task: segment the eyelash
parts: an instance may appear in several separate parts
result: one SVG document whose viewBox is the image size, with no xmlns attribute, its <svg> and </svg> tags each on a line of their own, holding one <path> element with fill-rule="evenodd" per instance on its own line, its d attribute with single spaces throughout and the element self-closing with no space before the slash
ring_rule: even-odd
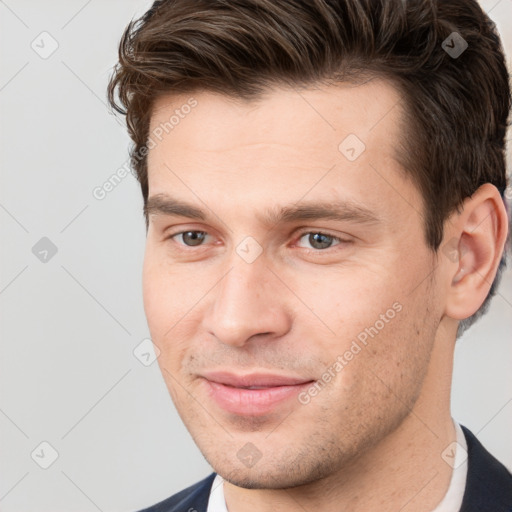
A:
<svg viewBox="0 0 512 512">
<path fill-rule="evenodd" d="M 301 247 L 300 248 L 307 253 L 314 253 L 318 254 L 327 252 L 330 249 L 339 245 L 343 244 L 347 244 L 351 242 L 350 240 L 346 240 L 339 237 L 331 234 L 327 232 L 314 230 L 304 230 L 297 235 L 297 241 L 299 241 L 306 235 L 313 234 L 317 234 L 325 236 L 330 238 L 337 243 L 335 243 L 329 247 L 322 249 L 307 248 Z M 180 235 L 191 232 L 196 233 L 203 233 L 207 236 L 209 235 L 206 231 L 190 229 L 171 234 L 165 238 L 171 240 Z M 192 250 L 198 248 L 203 247 L 203 245 L 193 246 L 189 246 L 185 244 L 179 243 L 177 244 L 181 247 L 186 248 L 185 250 Z"/>
<path fill-rule="evenodd" d="M 304 247 L 298 247 L 302 250 L 309 254 L 313 253 L 317 254 L 330 252 L 330 250 L 333 250 L 336 246 L 340 245 L 346 241 L 334 235 L 327 232 L 321 231 L 317 231 L 305 230 L 300 232 L 297 236 L 297 240 L 294 244 L 299 242 L 303 238 L 307 235 L 314 235 L 312 234 L 321 235 L 329 238 L 333 241 L 332 245 L 323 249 L 308 248 Z"/>
</svg>

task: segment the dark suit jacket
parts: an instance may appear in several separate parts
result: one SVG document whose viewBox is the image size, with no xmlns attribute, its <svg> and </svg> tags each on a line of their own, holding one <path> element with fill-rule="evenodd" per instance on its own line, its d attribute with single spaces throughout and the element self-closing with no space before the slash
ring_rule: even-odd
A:
<svg viewBox="0 0 512 512">
<path fill-rule="evenodd" d="M 512 474 L 486 450 L 473 434 L 466 428 L 462 426 L 468 446 L 468 470 L 464 496 L 460 512 L 512 512 Z M 215 473 L 213 473 L 205 479 L 165 500 L 139 512 L 206 512 L 209 496 Z"/>
</svg>

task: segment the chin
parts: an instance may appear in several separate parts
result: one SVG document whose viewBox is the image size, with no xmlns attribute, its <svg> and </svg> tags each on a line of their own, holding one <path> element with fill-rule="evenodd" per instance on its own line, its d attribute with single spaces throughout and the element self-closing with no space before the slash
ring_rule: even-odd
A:
<svg viewBox="0 0 512 512">
<path fill-rule="evenodd" d="M 244 467 L 239 465 L 226 465 L 225 458 L 220 464 L 216 464 L 219 460 L 208 461 L 215 471 L 225 480 L 235 486 L 247 489 L 287 489 L 311 484 L 326 477 L 337 469 L 336 460 L 309 460 L 297 453 L 294 461 L 287 458 L 269 460 L 264 463 L 260 461 L 251 468 Z"/>
</svg>

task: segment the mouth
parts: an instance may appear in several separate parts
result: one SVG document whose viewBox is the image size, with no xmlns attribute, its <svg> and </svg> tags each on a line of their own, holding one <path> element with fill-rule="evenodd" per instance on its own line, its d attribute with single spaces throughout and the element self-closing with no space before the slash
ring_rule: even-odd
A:
<svg viewBox="0 0 512 512">
<path fill-rule="evenodd" d="M 255 373 L 243 375 L 227 372 L 209 372 L 201 375 L 209 398 L 218 406 L 228 413 L 239 415 L 259 416 L 270 413 L 296 398 L 299 393 L 312 384 L 314 380 L 291 376 L 272 374 Z"/>
</svg>

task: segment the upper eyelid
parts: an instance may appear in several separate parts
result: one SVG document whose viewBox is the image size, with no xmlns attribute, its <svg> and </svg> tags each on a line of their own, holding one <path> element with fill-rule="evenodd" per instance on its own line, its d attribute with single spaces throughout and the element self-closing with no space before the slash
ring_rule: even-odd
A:
<svg viewBox="0 0 512 512">
<path fill-rule="evenodd" d="M 319 229 L 315 230 L 315 229 L 306 228 L 303 230 L 299 230 L 299 232 L 293 236 L 300 238 L 307 234 L 320 234 L 331 237 L 336 239 L 341 240 L 343 235 L 335 234 L 332 233 L 327 230 Z"/>
<path fill-rule="evenodd" d="M 214 236 L 204 230 L 194 229 L 190 229 L 186 230 L 182 230 L 175 233 L 166 234 L 165 239 L 173 239 L 173 238 L 186 233 L 191 232 L 203 233 L 207 236 Z M 193 248 L 195 246 L 187 246 L 184 244 L 179 244 L 185 247 L 189 247 Z M 198 246 L 195 247 L 201 247 L 202 245 Z"/>
<path fill-rule="evenodd" d="M 295 245 L 299 243 L 303 236 L 313 233 L 316 234 L 321 234 L 329 237 L 337 241 L 337 243 L 324 249 L 312 249 L 305 247 L 300 247 L 307 251 L 322 252 L 326 252 L 330 249 L 348 241 L 341 237 L 322 231 L 307 231 L 307 230 L 301 233 L 300 233 L 295 237 L 296 241 L 294 244 Z"/>
<path fill-rule="evenodd" d="M 341 236 L 331 233 L 327 230 L 321 228 L 317 229 L 305 228 L 299 228 L 294 231 L 299 231 L 293 235 L 296 237 L 298 236 L 301 237 L 307 234 L 322 234 L 334 238 L 341 238 Z M 203 229 L 194 229 L 196 228 L 184 229 L 182 228 L 181 230 L 174 233 L 168 233 L 167 236 L 169 237 L 173 237 L 177 235 L 182 234 L 189 232 L 199 232 L 204 233 L 211 236 L 211 233 Z"/>
<path fill-rule="evenodd" d="M 177 231 L 174 232 L 174 228 L 177 226 L 173 226 L 162 230 L 163 233 L 166 238 L 168 238 L 181 234 L 189 232 L 200 232 L 205 233 L 209 235 L 213 234 L 205 229 L 203 229 L 195 227 L 185 228 L 181 228 Z"/>
</svg>

